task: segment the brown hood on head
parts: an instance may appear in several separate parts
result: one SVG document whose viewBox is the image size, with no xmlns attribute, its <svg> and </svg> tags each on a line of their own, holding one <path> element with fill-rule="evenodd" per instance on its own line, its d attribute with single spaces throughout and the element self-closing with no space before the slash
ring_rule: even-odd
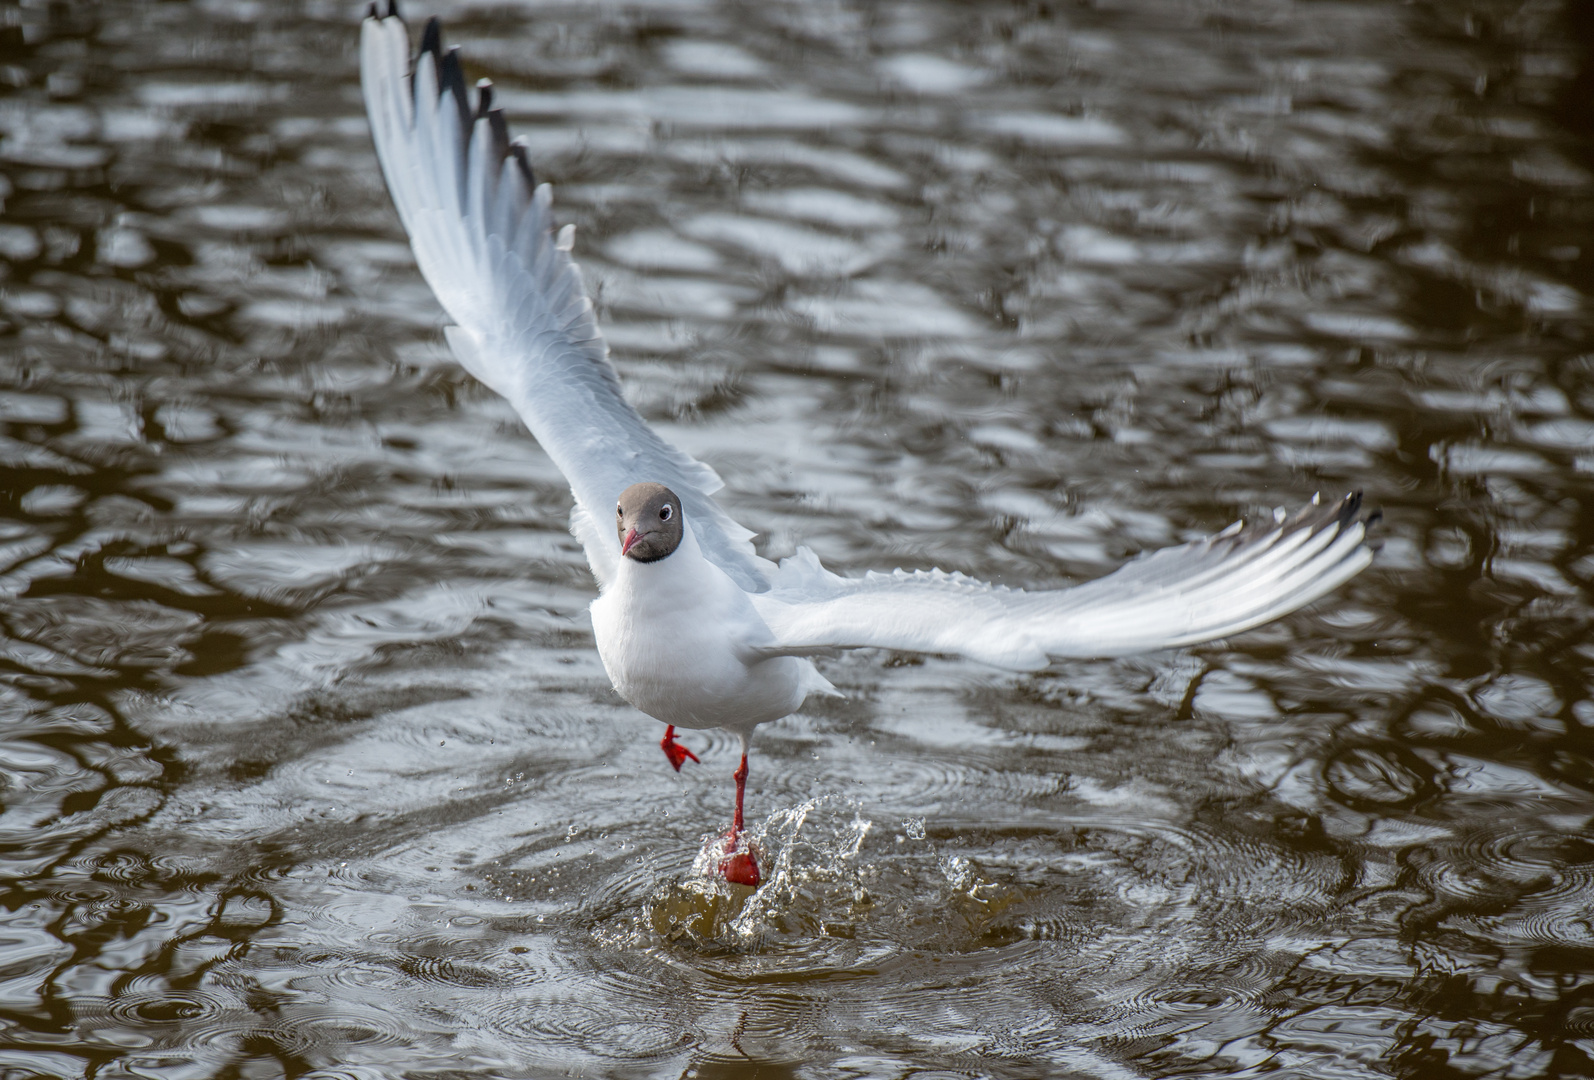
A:
<svg viewBox="0 0 1594 1080">
<path fill-rule="evenodd" d="M 617 508 L 617 529 L 624 556 L 638 562 L 649 563 L 663 559 L 674 552 L 682 540 L 684 526 L 680 500 L 670 489 L 661 484 L 648 482 L 631 485 L 619 497 Z"/>
</svg>

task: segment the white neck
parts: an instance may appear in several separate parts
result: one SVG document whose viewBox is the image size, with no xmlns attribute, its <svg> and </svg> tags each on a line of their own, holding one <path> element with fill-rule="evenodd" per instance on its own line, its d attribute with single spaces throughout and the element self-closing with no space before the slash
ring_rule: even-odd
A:
<svg viewBox="0 0 1594 1080">
<path fill-rule="evenodd" d="M 689 522 L 684 525 L 682 539 L 673 552 L 661 559 L 645 563 L 622 556 L 616 576 L 615 587 L 628 592 L 644 591 L 650 594 L 668 592 L 672 593 L 678 589 L 702 588 L 706 579 L 715 569 L 704 556 Z"/>
</svg>

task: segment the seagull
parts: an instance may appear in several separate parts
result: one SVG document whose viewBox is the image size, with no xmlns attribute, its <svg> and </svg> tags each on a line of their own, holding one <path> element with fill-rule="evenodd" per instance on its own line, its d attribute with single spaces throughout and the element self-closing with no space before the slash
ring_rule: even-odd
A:
<svg viewBox="0 0 1594 1080">
<path fill-rule="evenodd" d="M 666 443 L 626 401 L 572 253 L 575 227 L 554 228 L 549 184 L 537 182 L 523 141 L 512 140 L 488 79 L 468 91 L 457 49 L 443 49 L 440 21 L 429 20 L 413 63 L 407 26 L 390 0 L 382 13 L 372 4 L 362 25 L 361 78 L 376 154 L 420 271 L 451 321 L 443 333 L 464 370 L 507 399 L 571 486 L 574 502 L 569 528 L 581 543 L 599 590 L 590 610 L 595 643 L 607 675 L 621 698 L 666 725 L 660 745 L 674 769 L 697 756 L 676 740 L 676 729 L 724 729 L 740 738 L 733 823 L 717 866 L 725 880 L 756 888 L 761 881 L 756 852 L 745 836 L 744 805 L 751 732 L 759 725 L 792 714 L 811 693 L 835 694 L 812 658 L 859 647 L 958 655 L 1001 669 L 1034 672 L 1058 658 L 1107 658 L 1190 645 L 1234 634 L 1283 616 L 1331 591 L 1369 565 L 1372 555 L 1359 492 L 1250 524 L 1239 522 L 1208 538 L 1140 556 L 1105 577 L 1070 588 L 1025 592 L 938 570 L 838 576 L 805 547 L 777 564 L 757 555 L 751 537 L 713 498 L 724 484 L 712 468 Z"/>
</svg>

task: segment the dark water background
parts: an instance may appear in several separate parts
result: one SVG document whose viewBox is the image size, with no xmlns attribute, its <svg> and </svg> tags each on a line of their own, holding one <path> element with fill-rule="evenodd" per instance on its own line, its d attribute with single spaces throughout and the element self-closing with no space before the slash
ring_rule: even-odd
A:
<svg viewBox="0 0 1594 1080">
<path fill-rule="evenodd" d="M 495 79 L 576 241 L 626 385 L 648 417 L 727 477 L 726 505 L 776 557 L 806 542 L 837 570 L 938 565 L 1017 585 L 1057 586 L 1254 511 L 1359 487 L 1386 515 L 1379 563 L 1313 609 L 1220 645 L 1017 677 L 946 659 L 860 653 L 824 666 L 848 697 L 759 730 L 749 800 L 773 872 L 750 901 L 692 869 L 704 838 L 728 823 L 733 740 L 689 736 L 705 763 L 674 776 L 656 747 L 660 729 L 609 691 L 590 641 L 590 576 L 566 525 L 568 491 L 508 408 L 454 366 L 375 167 L 358 92 L 356 4 L 103 2 L 0 6 L 0 273 L 0 768 L 0 1075 L 115 1078 L 430 1077 L 1527 1077 L 1594 1073 L 1594 322 L 1594 8 L 1569 1 L 1402 3 L 1141 0 L 1095 3 L 439 3 L 469 69 Z"/>
</svg>

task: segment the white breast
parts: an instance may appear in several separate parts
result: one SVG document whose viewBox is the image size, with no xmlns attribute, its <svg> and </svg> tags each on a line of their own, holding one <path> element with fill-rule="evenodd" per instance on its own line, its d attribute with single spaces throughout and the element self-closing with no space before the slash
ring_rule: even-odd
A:
<svg viewBox="0 0 1594 1080">
<path fill-rule="evenodd" d="M 743 731 L 797 710 L 805 696 L 807 662 L 785 657 L 747 664 L 742 658 L 747 648 L 773 640 L 742 588 L 703 556 L 689 526 L 681 544 L 673 554 L 649 565 L 623 558 L 615 580 L 591 606 L 597 649 L 616 691 L 638 709 L 664 722 L 688 728 L 720 727 Z"/>
</svg>

